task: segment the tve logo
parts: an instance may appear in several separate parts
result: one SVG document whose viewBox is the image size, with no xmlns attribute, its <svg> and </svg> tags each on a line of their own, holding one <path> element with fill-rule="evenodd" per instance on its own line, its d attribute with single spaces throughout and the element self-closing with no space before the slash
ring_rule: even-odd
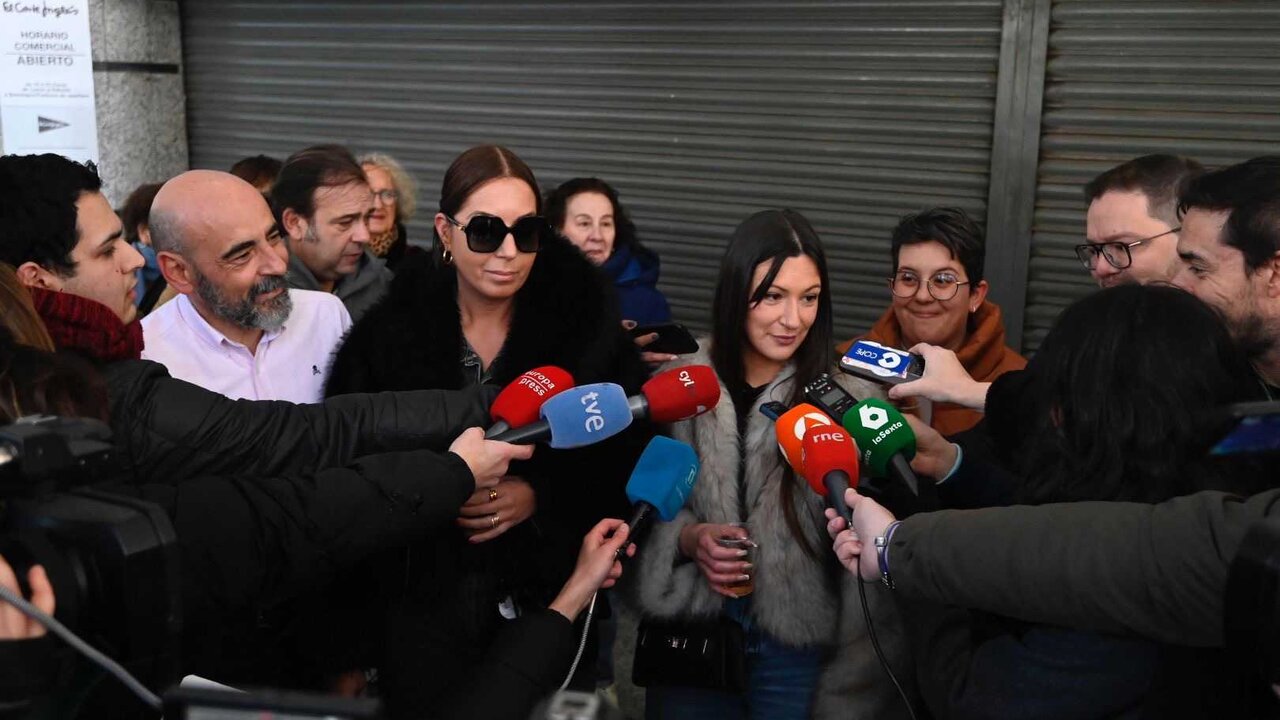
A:
<svg viewBox="0 0 1280 720">
<path fill-rule="evenodd" d="M 601 431 L 605 426 L 605 419 L 597 401 L 599 394 L 593 391 L 585 394 L 581 397 L 580 402 L 584 406 L 586 413 L 584 424 L 585 429 L 588 433 Z"/>
</svg>

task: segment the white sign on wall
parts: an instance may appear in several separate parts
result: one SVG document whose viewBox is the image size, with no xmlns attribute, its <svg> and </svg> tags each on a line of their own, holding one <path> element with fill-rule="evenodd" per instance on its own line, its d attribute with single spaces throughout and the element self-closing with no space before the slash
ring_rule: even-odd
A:
<svg viewBox="0 0 1280 720">
<path fill-rule="evenodd" d="M 4 154 L 57 153 L 78 161 L 99 160 L 89 20 L 87 0 L 0 0 L 0 123 L 3 129 Z"/>
</svg>

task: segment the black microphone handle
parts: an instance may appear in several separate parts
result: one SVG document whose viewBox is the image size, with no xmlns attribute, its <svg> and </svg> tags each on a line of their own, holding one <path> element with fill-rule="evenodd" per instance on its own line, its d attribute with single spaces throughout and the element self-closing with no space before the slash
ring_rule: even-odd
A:
<svg viewBox="0 0 1280 720">
<path fill-rule="evenodd" d="M 634 543 L 638 544 L 641 538 L 648 530 L 656 510 L 654 506 L 647 502 L 641 501 L 635 504 L 631 518 L 627 522 L 630 532 L 627 543 L 617 550 L 615 556 L 624 563 L 627 558 L 625 551 L 627 545 Z"/>
<path fill-rule="evenodd" d="M 892 479 L 905 484 L 908 488 L 915 496 L 919 497 L 919 482 L 906 457 L 901 453 L 895 453 L 890 460 L 888 468 L 889 474 Z"/>
<path fill-rule="evenodd" d="M 511 429 L 510 424 L 505 421 L 500 420 L 486 430 L 484 435 L 485 439 L 493 439 L 497 436 Z"/>
<path fill-rule="evenodd" d="M 843 471 L 837 470 L 829 473 L 822 479 L 826 490 L 826 499 L 827 505 L 835 510 L 838 516 L 844 518 L 848 527 L 852 527 L 851 512 L 845 500 L 845 492 L 850 486 L 850 479 L 848 474 Z"/>
<path fill-rule="evenodd" d="M 541 419 L 535 422 L 516 428 L 511 428 L 491 437 L 486 433 L 486 439 L 516 444 L 531 444 L 550 439 L 551 435 L 550 426 L 547 420 Z"/>
</svg>

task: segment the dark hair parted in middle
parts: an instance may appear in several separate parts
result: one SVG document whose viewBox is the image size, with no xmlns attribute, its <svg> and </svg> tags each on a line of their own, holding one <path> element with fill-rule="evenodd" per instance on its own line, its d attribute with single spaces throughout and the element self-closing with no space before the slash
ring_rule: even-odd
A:
<svg viewBox="0 0 1280 720">
<path fill-rule="evenodd" d="M 744 349 L 749 341 L 746 330 L 746 320 L 750 309 L 763 300 L 786 259 L 804 256 L 812 260 L 817 269 L 821 285 L 814 323 L 793 356 L 794 380 L 790 398 L 780 399 L 789 406 L 804 401 L 803 384 L 830 368 L 833 358 L 833 315 L 827 263 L 819 236 L 807 219 L 795 211 L 784 209 L 758 212 L 747 218 L 734 230 L 722 259 L 712 307 L 713 320 L 710 355 L 714 368 L 727 388 L 741 387 L 745 382 Z M 780 486 L 780 501 L 788 527 L 808 555 L 816 560 L 820 556 L 807 533 L 801 528 L 791 491 L 795 476 L 791 468 L 784 468 L 786 482 Z M 754 273 L 763 262 L 769 266 L 760 283 L 752 285 Z"/>
<path fill-rule="evenodd" d="M 948 207 L 938 207 L 903 216 L 893 231 L 891 238 L 892 268 L 895 275 L 898 269 L 900 249 L 904 246 L 932 241 L 943 245 L 962 266 L 972 287 L 984 279 L 985 241 L 982 227 L 961 209 Z"/>
<path fill-rule="evenodd" d="M 1189 183 L 1179 200 L 1178 216 L 1193 208 L 1230 213 L 1222 230 L 1221 240 L 1226 245 L 1237 248 L 1243 253 L 1246 267 L 1250 271 L 1256 270 L 1280 251 L 1280 156 L 1261 156 L 1242 163 L 1199 175 Z"/>
<path fill-rule="evenodd" d="M 1194 296 L 1172 286 L 1128 284 L 1103 290 L 1074 303 L 1063 312 L 1024 371 L 999 379 L 989 397 L 987 417 L 998 445 L 1017 448 L 1010 454 L 1023 479 L 1018 502 L 1037 503 L 1091 500 L 1156 502 L 1205 489 L 1245 490 L 1252 481 L 1246 473 L 1220 471 L 1225 466 L 1207 455 L 1223 431 L 1222 405 L 1255 399 L 1261 392 L 1255 373 L 1216 312 Z"/>
<path fill-rule="evenodd" d="M 569 200 L 575 196 L 584 193 L 595 193 L 605 196 L 610 202 L 613 212 L 615 234 L 614 245 L 615 249 L 621 247 L 631 248 L 637 245 L 637 229 L 625 208 L 621 203 L 617 191 L 605 181 L 594 177 L 580 177 L 568 180 L 547 194 L 545 205 L 545 214 L 548 225 L 554 230 L 559 233 L 564 224 L 566 208 Z"/>
<path fill-rule="evenodd" d="M 270 202 L 277 221 L 282 223 L 282 216 L 285 209 L 291 209 L 305 218 L 312 218 L 315 210 L 315 191 L 322 187 L 340 187 L 353 183 L 368 183 L 363 170 L 349 150 L 343 146 L 329 144 L 310 147 L 293 154 L 284 163 L 270 192 Z"/>
<path fill-rule="evenodd" d="M 542 215 L 542 196 L 533 172 L 526 163 L 508 148 L 496 145 L 483 145 L 470 148 L 458 156 L 446 171 L 442 183 L 438 211 L 456 219 L 456 214 L 473 192 L 483 185 L 493 180 L 509 177 L 522 180 L 530 187 L 535 199 L 536 213 Z M 443 246 L 438 235 L 434 239 L 433 256 L 439 259 Z"/>
</svg>

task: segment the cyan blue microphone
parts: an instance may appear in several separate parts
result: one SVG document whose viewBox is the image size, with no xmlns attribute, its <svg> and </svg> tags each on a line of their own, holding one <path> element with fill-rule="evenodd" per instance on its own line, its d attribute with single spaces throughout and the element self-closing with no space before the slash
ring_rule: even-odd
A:
<svg viewBox="0 0 1280 720">
<path fill-rule="evenodd" d="M 570 388 L 546 400 L 539 410 L 541 420 L 494 435 L 491 440 L 520 444 L 546 442 L 551 448 L 568 449 L 590 445 L 620 433 L 630 425 L 633 418 L 626 394 L 621 386 L 613 383 L 595 383 Z"/>
<path fill-rule="evenodd" d="M 633 507 L 633 513 L 628 523 L 630 530 L 630 542 L 638 542 L 656 516 L 664 522 L 672 521 L 691 496 L 700 466 L 696 452 L 688 444 L 664 436 L 655 436 L 646 447 L 636 464 L 626 487 L 626 494 Z"/>
</svg>

